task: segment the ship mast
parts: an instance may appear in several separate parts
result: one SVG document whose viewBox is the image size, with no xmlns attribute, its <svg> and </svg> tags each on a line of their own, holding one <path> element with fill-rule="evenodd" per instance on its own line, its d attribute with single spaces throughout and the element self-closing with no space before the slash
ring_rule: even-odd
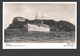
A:
<svg viewBox="0 0 80 56">
<path fill-rule="evenodd" d="M 37 11 L 36 14 L 35 19 L 38 20 Z M 40 22 L 43 24 L 43 21 Z"/>
<path fill-rule="evenodd" d="M 37 12 L 36 15 L 35 19 L 37 19 Z"/>
</svg>

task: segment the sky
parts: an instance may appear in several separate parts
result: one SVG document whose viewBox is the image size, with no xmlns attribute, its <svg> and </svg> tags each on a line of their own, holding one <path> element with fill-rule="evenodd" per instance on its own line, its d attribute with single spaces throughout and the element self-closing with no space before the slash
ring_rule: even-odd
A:
<svg viewBox="0 0 80 56">
<path fill-rule="evenodd" d="M 10 24 L 11 24 L 14 17 L 18 16 L 31 20 L 35 19 L 36 14 L 37 12 L 38 19 L 52 19 L 56 21 L 63 20 L 68 21 L 75 25 L 75 4 L 71 3 L 4 3 L 3 11 L 4 25 L 5 30 L 9 25 Z"/>
</svg>

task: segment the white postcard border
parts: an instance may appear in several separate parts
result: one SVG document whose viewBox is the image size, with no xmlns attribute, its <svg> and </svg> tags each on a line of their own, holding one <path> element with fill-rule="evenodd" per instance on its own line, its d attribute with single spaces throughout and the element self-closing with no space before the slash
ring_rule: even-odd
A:
<svg viewBox="0 0 80 56">
<path fill-rule="evenodd" d="M 2 44 L 3 42 L 3 47 L 1 48 L 6 49 L 77 49 L 77 2 L 7 2 L 3 2 L 3 35 L 2 40 L 3 40 Z M 67 4 L 67 3 L 74 4 L 75 3 L 75 27 L 76 25 L 75 30 L 75 43 L 4 43 L 4 17 L 5 19 L 4 14 L 5 11 L 4 10 L 5 9 L 4 4 L 6 3 L 46 3 L 44 4 L 49 3 L 55 3 L 59 4 L 57 3 L 64 4 L 64 3 Z"/>
</svg>

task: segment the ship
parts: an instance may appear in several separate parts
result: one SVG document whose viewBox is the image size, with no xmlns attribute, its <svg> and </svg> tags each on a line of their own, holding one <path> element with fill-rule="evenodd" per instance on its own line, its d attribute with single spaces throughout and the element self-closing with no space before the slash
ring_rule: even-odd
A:
<svg viewBox="0 0 80 56">
<path fill-rule="evenodd" d="M 50 28 L 49 25 L 43 24 L 43 21 L 38 22 L 37 14 L 36 13 L 35 21 L 38 23 L 32 24 L 28 23 L 27 26 L 28 24 L 28 31 L 32 31 L 45 32 L 50 32 Z"/>
</svg>

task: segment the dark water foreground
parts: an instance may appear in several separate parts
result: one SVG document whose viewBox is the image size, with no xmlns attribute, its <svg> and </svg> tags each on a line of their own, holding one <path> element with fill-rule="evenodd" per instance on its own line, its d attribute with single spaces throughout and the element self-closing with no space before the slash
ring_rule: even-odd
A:
<svg viewBox="0 0 80 56">
<path fill-rule="evenodd" d="M 29 32 L 25 31 L 11 30 L 5 30 L 5 34 L 4 39 L 5 42 L 18 43 L 25 43 L 23 42 L 28 43 L 71 43 L 75 42 L 75 32 L 66 32 L 62 31 L 58 32 L 60 31 L 46 32 Z"/>
</svg>

